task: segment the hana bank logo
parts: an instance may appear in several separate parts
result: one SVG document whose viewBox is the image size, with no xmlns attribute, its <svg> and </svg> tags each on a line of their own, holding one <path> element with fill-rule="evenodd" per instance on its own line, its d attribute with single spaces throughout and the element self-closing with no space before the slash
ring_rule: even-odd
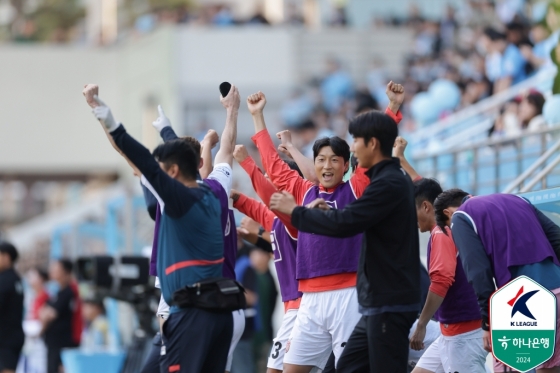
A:
<svg viewBox="0 0 560 373">
<path fill-rule="evenodd" d="M 534 320 L 533 322 L 523 321 L 511 321 L 511 326 L 537 326 L 537 321 L 529 309 L 527 304 L 528 300 L 532 298 L 539 290 L 530 291 L 524 294 L 524 288 L 525 287 L 521 286 L 517 293 L 515 297 L 507 302 L 508 305 L 512 307 L 511 316 L 512 320 L 516 314 L 520 314 L 530 319 Z"/>
</svg>

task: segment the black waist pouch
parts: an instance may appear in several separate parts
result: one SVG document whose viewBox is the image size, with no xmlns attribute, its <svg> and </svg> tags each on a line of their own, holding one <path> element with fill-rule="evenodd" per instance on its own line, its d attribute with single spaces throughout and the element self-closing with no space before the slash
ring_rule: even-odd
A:
<svg viewBox="0 0 560 373">
<path fill-rule="evenodd" d="M 245 290 L 237 281 L 227 278 L 212 278 L 201 281 L 192 286 L 188 286 L 176 291 L 173 295 L 173 304 L 181 308 L 193 307 L 216 312 L 230 312 L 246 308 Z"/>
</svg>

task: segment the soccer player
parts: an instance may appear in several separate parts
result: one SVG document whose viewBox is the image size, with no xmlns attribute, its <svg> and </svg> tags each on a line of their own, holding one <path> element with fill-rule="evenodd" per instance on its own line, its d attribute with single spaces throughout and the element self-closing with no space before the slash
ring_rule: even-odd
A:
<svg viewBox="0 0 560 373">
<path fill-rule="evenodd" d="M 354 139 L 352 147 L 359 164 L 358 171 L 365 168 L 370 181 L 361 196 L 337 208 L 331 208 L 327 200 L 319 198 L 313 201 L 308 208 L 298 205 L 296 198 L 287 192 L 275 193 L 271 198 L 270 209 L 292 215 L 292 224 L 299 230 L 298 255 L 304 231 L 325 237 L 322 245 L 313 247 L 321 256 L 339 260 L 338 256 L 331 256 L 333 251 L 347 256 L 354 255 L 353 248 L 342 244 L 339 240 L 344 237 L 352 237 L 364 232 L 358 268 L 357 281 L 359 308 L 365 328 L 355 328 L 347 342 L 344 352 L 363 348 L 362 340 L 367 339 L 367 349 L 362 353 L 369 354 L 370 372 L 407 372 L 409 349 L 408 335 L 420 308 L 420 265 L 417 221 L 412 181 L 402 169 L 398 160 L 390 157 L 398 131 L 394 121 L 389 115 L 376 111 L 372 111 L 360 115 L 351 121 L 349 131 Z M 318 304 L 315 312 L 333 312 L 341 316 L 341 302 L 332 299 L 330 305 Z M 286 362 L 295 345 L 293 341 L 299 336 L 295 332 L 308 293 L 304 292 L 302 303 L 294 329 L 292 345 L 286 356 Z M 305 322 L 313 326 L 318 316 L 314 315 Z M 353 371 L 351 367 L 336 366 L 338 371 Z M 331 242 L 336 240 L 337 246 L 333 248 Z M 309 338 L 306 343 L 314 343 Z M 304 324 L 305 330 L 311 329 Z M 324 171 L 320 178 L 325 178 Z"/>
<path fill-rule="evenodd" d="M 147 180 L 161 207 L 161 219 L 158 238 L 157 272 L 161 275 L 160 279 L 163 296 L 166 303 L 171 305 L 176 292 L 206 279 L 221 277 L 224 258 L 224 248 L 220 201 L 207 185 L 198 183 L 196 179 L 200 157 L 187 142 L 180 140 L 169 141 L 157 147 L 152 154 L 128 134 L 122 125 L 117 124 L 109 108 L 96 97 L 99 106 L 93 109 L 93 113 L 103 125 L 116 146 Z M 176 305 L 172 305 L 169 316 L 161 329 L 165 347 L 160 361 L 161 371 L 170 372 L 200 372 L 221 373 L 225 370 L 233 332 L 233 320 L 231 312 L 212 312 L 196 307 L 181 308 Z M 221 99 L 229 108 L 230 114 L 237 114 L 235 108 L 239 101 L 237 89 L 233 86 L 227 99 Z"/>
<path fill-rule="evenodd" d="M 296 267 L 296 275 L 299 281 L 299 289 L 303 294 L 301 304 L 284 360 L 284 373 L 308 373 L 313 367 L 324 368 L 332 350 L 338 360 L 354 327 L 360 318 L 358 308 L 356 288 L 356 271 L 358 267 L 359 248 L 362 240 L 361 232 L 341 238 L 332 238 L 321 235 L 299 232 L 298 241 Z M 284 190 L 294 194 L 298 205 L 306 205 L 321 197 L 325 199 L 325 203 L 334 208 L 343 208 L 361 196 L 369 181 L 364 168 L 359 168 L 349 182 L 343 182 L 343 177 L 349 167 L 350 149 L 345 141 L 337 137 L 319 139 L 313 145 L 315 170 L 320 186 L 302 178 L 281 160 L 266 129 L 263 112 L 266 101 L 264 94 L 260 92 L 250 96 L 247 101 L 249 110 L 252 114 L 256 134 L 252 137 L 259 150 L 264 167 L 274 185 L 280 190 Z M 391 103 L 386 112 L 391 115 L 382 114 L 396 127 L 401 117 L 398 109 L 404 98 L 404 90 L 401 85 L 396 85 L 391 82 L 387 90 Z"/>
<path fill-rule="evenodd" d="M 298 291 L 298 282 L 296 278 L 296 268 L 297 230 L 291 225 L 289 216 L 272 212 L 266 205 L 237 192 L 233 192 L 234 207 L 262 225 L 265 230 L 270 232 L 272 250 L 285 311 L 282 323 L 273 342 L 273 346 L 267 363 L 268 373 L 277 373 L 283 371 L 283 362 L 287 343 L 295 322 L 300 305 L 302 293 Z M 243 145 L 237 145 L 234 152 L 234 157 L 250 177 L 254 188 L 263 202 L 268 203 L 273 193 L 277 191 L 273 184 L 266 178 L 249 155 Z M 288 163 L 290 168 L 298 172 L 300 171 L 294 163 Z"/>
<path fill-rule="evenodd" d="M 234 212 L 229 208 L 229 196 L 231 191 L 233 176 L 232 166 L 233 160 L 233 152 L 237 135 L 237 112 L 239 104 L 237 99 L 237 107 L 228 110 L 226 121 L 219 149 L 215 158 L 215 165 L 212 167 L 212 150 L 219 141 L 217 133 L 213 130 L 209 130 L 202 142 L 202 144 L 192 137 L 184 137 L 180 140 L 188 142 L 195 149 L 196 153 L 201 155 L 199 166 L 200 176 L 219 199 L 222 212 L 221 216 L 224 244 L 224 255 L 223 276 L 228 278 L 235 279 L 235 264 L 237 252 L 237 237 L 235 226 Z M 230 371 L 232 362 L 233 352 L 243 333 L 245 325 L 245 316 L 242 310 L 233 311 L 234 331 L 226 368 L 226 372 Z M 172 141 L 179 138 L 174 131 L 169 120 L 160 105 L 158 118 L 153 124 L 160 134 L 164 141 Z M 158 311 L 159 317 L 166 317 L 169 307 L 162 298 Z M 154 247 L 157 254 L 157 246 Z"/>
<path fill-rule="evenodd" d="M 524 198 L 514 195 L 500 194 L 472 197 L 460 189 L 451 189 L 440 194 L 434 204 L 437 224 L 443 229 L 450 225 L 454 240 L 459 252 L 467 279 L 472 285 L 477 296 L 482 317 L 483 345 L 487 351 L 491 351 L 489 311 L 489 298 L 495 290 L 520 275 L 525 275 L 553 292 L 560 301 L 560 265 L 558 258 L 560 251 L 560 228 Z M 538 373 L 560 372 L 560 336 L 557 332 L 555 352 L 552 358 L 536 369 Z M 501 366 L 495 366 L 495 372 L 501 372 Z M 560 316 L 556 326 L 560 328 Z"/>
<path fill-rule="evenodd" d="M 437 197 L 443 190 L 437 181 L 420 177 L 407 161 L 403 153 L 408 142 L 399 136 L 395 142 L 394 153 L 405 170 L 414 181 L 417 218 L 420 231 L 431 233 L 427 251 L 428 268 L 431 282 L 427 298 L 421 314 L 410 338 L 410 347 L 418 351 L 425 349 L 424 342 L 427 325 L 433 317 L 440 322 L 441 335 L 422 355 L 412 373 L 461 372 L 485 372 L 485 364 L 487 353 L 480 342 L 482 335 L 480 312 L 474 290 L 467 280 L 449 228 L 443 229 L 437 225 L 433 205 Z"/>
<path fill-rule="evenodd" d="M 423 342 L 426 332 L 426 325 L 433 316 L 439 321 L 442 335 L 425 351 L 412 373 L 461 372 L 484 372 L 487 353 L 480 342 L 482 335 L 480 311 L 475 294 L 464 273 L 461 261 L 451 235 L 451 230 L 446 226 L 444 230 L 436 224 L 433 203 L 439 194 L 443 192 L 438 182 L 427 177 L 414 182 L 418 225 L 421 232 L 432 232 L 427 251 L 428 267 L 431 283 L 427 299 L 410 342 L 411 348 L 418 350 L 424 349 Z"/>
<path fill-rule="evenodd" d="M 18 252 L 12 244 L 5 242 L 1 242 L 0 245 L 0 373 L 15 373 L 24 343 L 23 320 L 23 314 L 24 298 L 22 280 L 15 270 L 14 265 L 19 257 Z"/>
</svg>

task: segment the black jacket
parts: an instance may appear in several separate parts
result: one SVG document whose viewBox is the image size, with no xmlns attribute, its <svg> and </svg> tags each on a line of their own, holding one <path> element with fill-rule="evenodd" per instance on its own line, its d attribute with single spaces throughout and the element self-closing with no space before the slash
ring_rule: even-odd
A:
<svg viewBox="0 0 560 373">
<path fill-rule="evenodd" d="M 420 274 L 419 241 L 413 185 L 410 179 L 401 168 L 398 159 L 394 158 L 379 163 L 366 172 L 371 181 L 360 198 L 346 206 L 344 209 L 324 211 L 317 209 L 310 209 L 300 206 L 293 211 L 292 224 L 300 231 L 335 237 L 349 237 L 364 232 L 359 264 L 357 289 L 359 304 L 364 307 L 378 307 L 396 305 L 406 305 L 420 303 Z"/>
</svg>

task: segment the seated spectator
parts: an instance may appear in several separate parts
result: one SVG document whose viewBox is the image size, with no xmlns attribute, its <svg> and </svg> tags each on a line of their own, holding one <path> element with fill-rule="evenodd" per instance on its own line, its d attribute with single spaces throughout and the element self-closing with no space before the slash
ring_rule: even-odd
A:
<svg viewBox="0 0 560 373">
<path fill-rule="evenodd" d="M 508 43 L 506 35 L 492 28 L 487 28 L 484 35 L 490 40 L 488 53 L 491 59 L 490 66 L 487 63 L 487 75 L 494 84 L 494 92 L 498 93 L 522 81 L 526 78 L 525 64 L 527 62 L 519 50 L 514 44 Z"/>
<path fill-rule="evenodd" d="M 545 100 L 544 96 L 539 91 L 531 91 L 530 93 L 521 98 L 518 114 L 522 129 L 533 131 L 548 127 L 542 113 Z"/>
</svg>

